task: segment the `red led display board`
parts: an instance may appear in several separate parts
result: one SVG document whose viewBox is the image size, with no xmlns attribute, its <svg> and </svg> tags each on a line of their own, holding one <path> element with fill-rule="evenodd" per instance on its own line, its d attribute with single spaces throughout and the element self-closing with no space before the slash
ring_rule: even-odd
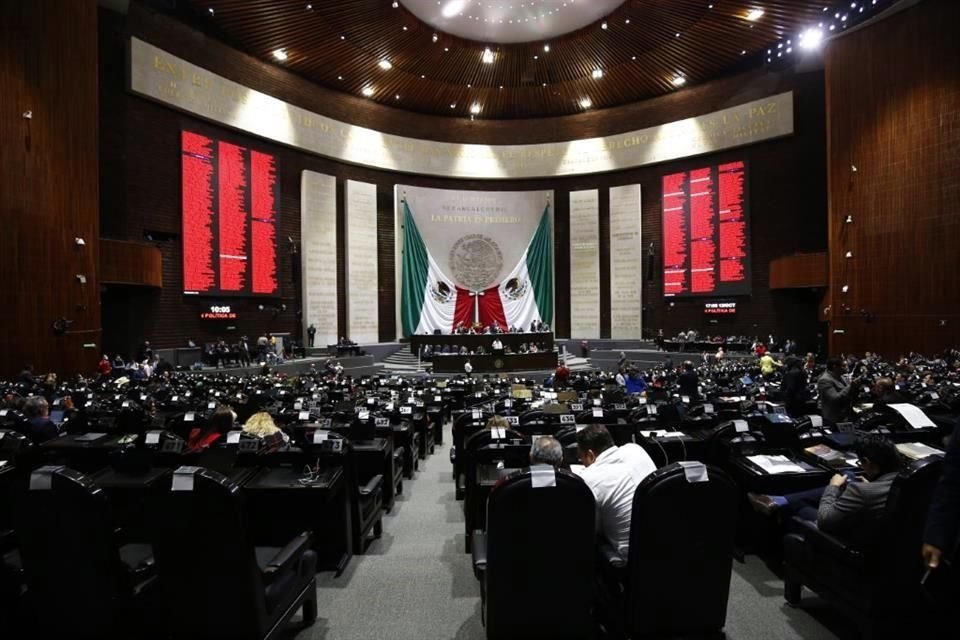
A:
<svg viewBox="0 0 960 640">
<path fill-rule="evenodd" d="M 663 271 L 664 293 L 666 297 L 700 296 L 749 295 L 751 291 L 746 167 L 744 162 L 738 161 L 662 176 Z"/>
<path fill-rule="evenodd" d="M 233 296 L 242 295 L 274 296 L 278 294 L 276 235 L 278 192 L 276 157 L 191 131 L 182 131 L 182 221 L 184 293 L 190 295 Z"/>
</svg>

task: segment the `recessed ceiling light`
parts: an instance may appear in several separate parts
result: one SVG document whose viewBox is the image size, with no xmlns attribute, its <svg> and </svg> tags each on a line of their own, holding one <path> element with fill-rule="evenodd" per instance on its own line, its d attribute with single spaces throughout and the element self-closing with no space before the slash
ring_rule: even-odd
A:
<svg viewBox="0 0 960 640">
<path fill-rule="evenodd" d="M 494 55 L 488 46 L 484 50 L 481 58 L 484 63 L 488 64 L 492 64 L 494 60 Z"/>
<path fill-rule="evenodd" d="M 672 84 L 677 87 L 683 86 L 686 82 L 686 78 L 682 75 L 678 75 L 672 79 Z"/>
<path fill-rule="evenodd" d="M 467 4 L 467 0 L 449 0 L 442 8 L 441 13 L 444 18 L 452 18 L 463 11 Z"/>
<path fill-rule="evenodd" d="M 449 50 L 449 48 L 448 47 L 444 47 L 444 52 L 448 52 Z"/>
<path fill-rule="evenodd" d="M 394 1 L 392 4 L 392 8 L 398 8 L 399 4 L 397 1 Z"/>
<path fill-rule="evenodd" d="M 475 103 L 471 105 L 470 109 L 470 113 L 474 115 L 476 115 L 480 113 L 481 109 L 481 107 L 479 103 Z"/>
<path fill-rule="evenodd" d="M 457 104 L 453 103 L 451 105 L 450 103 L 450 108 L 453 109 L 457 106 L 455 105 Z"/>
<path fill-rule="evenodd" d="M 405 24 L 402 28 L 403 31 L 407 31 L 408 29 L 408 28 Z"/>
<path fill-rule="evenodd" d="M 340 75 L 338 75 L 337 78 L 338 80 L 342 81 L 343 79 L 344 78 Z"/>
<path fill-rule="evenodd" d="M 625 20 L 625 24 L 630 24 L 630 22 L 631 22 L 629 18 L 628 18 Z"/>
<path fill-rule="evenodd" d="M 822 42 L 823 38 L 823 32 L 818 28 L 810 28 L 801 33 L 799 40 L 799 45 L 802 49 L 811 50 L 818 48 Z"/>
<path fill-rule="evenodd" d="M 543 51 L 545 52 L 549 52 L 550 50 L 550 45 L 548 44 L 544 44 Z"/>
<path fill-rule="evenodd" d="M 439 38 L 438 35 L 439 34 L 433 33 L 432 36 L 432 40 L 435 44 L 437 42 Z"/>
<path fill-rule="evenodd" d="M 365 86 L 361 91 L 364 96 L 369 97 L 373 95 L 374 91 L 375 90 L 371 87 L 369 86 Z"/>
<path fill-rule="evenodd" d="M 400 95 L 398 94 L 395 95 L 395 100 L 399 100 L 400 99 Z"/>
<path fill-rule="evenodd" d="M 378 66 L 382 69 L 384 70 L 388 70 L 392 69 L 392 63 L 385 59 L 383 59 L 378 62 Z"/>
<path fill-rule="evenodd" d="M 306 10 L 311 10 L 313 9 L 313 5 L 308 3 L 306 6 Z"/>
<path fill-rule="evenodd" d="M 601 29 L 606 30 L 608 29 L 608 25 L 606 21 L 603 21 L 601 25 Z"/>
<path fill-rule="evenodd" d="M 208 11 L 211 14 L 209 15 L 214 15 L 215 13 L 215 12 L 214 8 L 210 7 L 209 6 Z"/>
<path fill-rule="evenodd" d="M 579 106 L 584 109 L 588 109 L 592 107 L 592 100 L 588 97 L 584 97 L 579 100 Z"/>
<path fill-rule="evenodd" d="M 603 77 L 603 73 L 602 69 L 598 68 L 596 68 L 592 71 L 591 75 L 593 79 L 599 79 Z"/>
<path fill-rule="evenodd" d="M 282 49 L 275 49 L 272 53 L 274 58 L 280 61 L 284 61 L 288 59 L 288 54 Z"/>
<path fill-rule="evenodd" d="M 756 8 L 749 11 L 746 16 L 746 20 L 753 22 L 757 21 L 761 17 L 765 14 L 763 9 Z"/>
</svg>

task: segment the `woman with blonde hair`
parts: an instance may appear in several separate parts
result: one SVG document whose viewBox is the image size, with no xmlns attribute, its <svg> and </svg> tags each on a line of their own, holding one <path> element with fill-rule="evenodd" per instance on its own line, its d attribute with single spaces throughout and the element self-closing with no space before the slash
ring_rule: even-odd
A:
<svg viewBox="0 0 960 640">
<path fill-rule="evenodd" d="M 284 432 L 277 427 L 273 419 L 269 413 L 265 411 L 261 411 L 250 416 L 243 426 L 243 432 L 250 435 L 266 440 L 274 440 L 278 442 L 288 442 L 289 438 Z"/>
</svg>

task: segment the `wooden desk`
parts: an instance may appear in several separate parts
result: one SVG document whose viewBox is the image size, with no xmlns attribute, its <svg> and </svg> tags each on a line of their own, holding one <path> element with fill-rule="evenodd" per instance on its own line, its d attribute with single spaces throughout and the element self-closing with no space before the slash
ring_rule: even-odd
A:
<svg viewBox="0 0 960 640">
<path fill-rule="evenodd" d="M 473 368 L 473 373 L 490 373 L 519 371 L 554 370 L 557 365 L 557 353 L 552 351 L 527 354 L 468 356 L 452 355 L 436 355 L 432 358 L 433 372 L 458 373 L 464 373 L 464 363 L 469 359 Z"/>
</svg>

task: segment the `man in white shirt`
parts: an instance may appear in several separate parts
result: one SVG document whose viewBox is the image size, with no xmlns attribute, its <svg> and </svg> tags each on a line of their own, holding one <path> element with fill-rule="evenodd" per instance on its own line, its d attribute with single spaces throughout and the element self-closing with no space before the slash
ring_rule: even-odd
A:
<svg viewBox="0 0 960 640">
<path fill-rule="evenodd" d="M 625 564 L 628 558 L 633 496 L 640 482 L 657 468 L 650 457 L 639 445 L 630 443 L 617 447 L 605 426 L 594 423 L 577 432 L 578 456 L 585 468 L 580 475 L 593 492 L 596 500 L 599 531 Z"/>
</svg>

